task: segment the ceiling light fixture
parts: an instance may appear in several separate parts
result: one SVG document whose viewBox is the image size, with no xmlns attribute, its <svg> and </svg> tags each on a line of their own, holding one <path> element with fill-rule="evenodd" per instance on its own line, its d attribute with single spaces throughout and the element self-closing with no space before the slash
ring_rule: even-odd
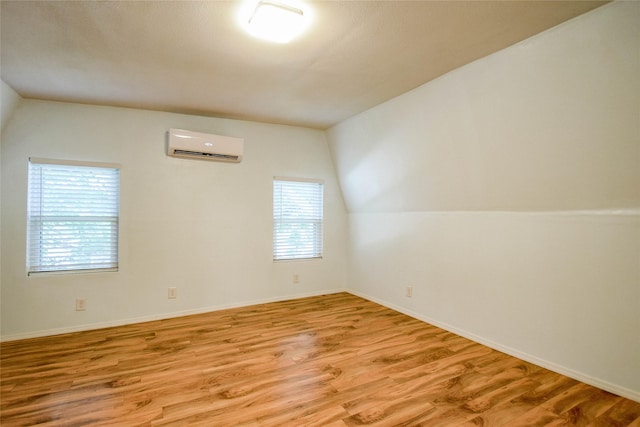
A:
<svg viewBox="0 0 640 427">
<path fill-rule="evenodd" d="M 247 29 L 249 33 L 256 37 L 278 43 L 287 43 L 297 36 L 301 34 L 309 24 L 309 17 L 298 4 L 282 1 L 260 0 L 257 4 L 247 23 Z"/>
</svg>

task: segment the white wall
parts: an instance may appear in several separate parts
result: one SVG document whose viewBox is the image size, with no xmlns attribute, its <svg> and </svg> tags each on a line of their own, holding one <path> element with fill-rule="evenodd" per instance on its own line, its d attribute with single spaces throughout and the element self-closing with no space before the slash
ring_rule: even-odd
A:
<svg viewBox="0 0 640 427">
<path fill-rule="evenodd" d="M 0 80 L 0 94 L 1 98 L 0 103 L 0 129 L 4 129 L 6 122 L 7 124 L 12 115 L 21 98 L 11 87 L 7 85 L 4 81 Z"/>
<path fill-rule="evenodd" d="M 346 285 L 346 214 L 324 133 L 318 130 L 139 110 L 27 100 L 23 100 L 5 130 L 2 142 L 2 336 L 6 339 L 47 334 L 163 317 L 344 289 Z M 26 276 L 25 261 L 27 160 L 30 156 L 121 163 L 120 271 L 116 273 Z M 321 260 L 273 263 L 272 258 L 272 179 L 274 175 L 325 179 L 325 257 Z M 240 165 L 166 157 L 166 131 L 173 127 L 245 138 L 245 156 Z M 87 298 L 87 312 L 75 312 L 75 297 Z M 178 299 L 168 300 L 166 289 L 171 286 L 177 287 Z M 293 273 L 300 275 L 300 284 L 292 284 Z"/>
<path fill-rule="evenodd" d="M 21 97 L 9 86 L 5 82 L 0 79 L 0 133 L 4 132 L 5 125 L 9 122 L 12 115 L 20 101 Z M 1 240 L 2 231 L 1 222 L 1 208 L 0 210 L 0 242 Z M 1 288 L 1 279 L 2 273 L 1 262 L 0 264 L 0 290 Z M 0 200 L 1 198 L 1 192 L 2 182 L 0 173 Z M 1 164 L 2 160 L 1 155 L 1 149 L 0 152 L 0 171 L 1 173 Z M 0 308 L 2 303 L 1 291 L 0 294 Z M 1 258 L 1 244 L 0 246 L 0 260 Z M 0 330 L 1 328 L 1 318 L 0 320 Z"/>
<path fill-rule="evenodd" d="M 640 127 L 640 2 L 617 2 L 593 11 L 528 40 L 466 66 L 337 125 L 327 132 L 349 214 L 350 238 L 349 286 L 357 293 L 521 357 L 629 397 L 640 400 Z M 413 298 L 405 298 L 405 286 L 413 286 Z"/>
</svg>

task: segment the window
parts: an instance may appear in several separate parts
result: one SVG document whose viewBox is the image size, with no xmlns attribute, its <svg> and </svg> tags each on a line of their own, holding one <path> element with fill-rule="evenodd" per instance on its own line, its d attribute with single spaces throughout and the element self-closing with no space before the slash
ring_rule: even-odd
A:
<svg viewBox="0 0 640 427">
<path fill-rule="evenodd" d="M 118 267 L 119 189 L 119 166 L 93 163 L 39 159 L 31 158 L 29 162 L 27 247 L 27 273 L 68 271 L 109 270 L 116 271 Z"/>
<path fill-rule="evenodd" d="M 283 178 L 275 178 L 273 184 L 274 234 L 274 252 L 273 256 L 274 260 L 284 260 L 318 258 L 322 258 L 323 244 L 323 181 Z"/>
</svg>

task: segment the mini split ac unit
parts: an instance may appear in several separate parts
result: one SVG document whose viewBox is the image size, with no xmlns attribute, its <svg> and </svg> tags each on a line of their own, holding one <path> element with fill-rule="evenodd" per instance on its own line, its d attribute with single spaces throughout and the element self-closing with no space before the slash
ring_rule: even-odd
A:
<svg viewBox="0 0 640 427">
<path fill-rule="evenodd" d="M 192 158 L 231 162 L 241 162 L 243 154 L 244 139 L 232 137 L 201 133 L 178 129 L 169 129 L 168 155 L 178 157 Z"/>
</svg>

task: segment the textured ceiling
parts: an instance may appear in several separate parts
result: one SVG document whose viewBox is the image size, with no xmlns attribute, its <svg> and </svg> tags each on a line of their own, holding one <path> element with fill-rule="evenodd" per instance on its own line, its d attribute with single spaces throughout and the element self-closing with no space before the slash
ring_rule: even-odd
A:
<svg viewBox="0 0 640 427">
<path fill-rule="evenodd" d="M 601 1 L 336 1 L 307 2 L 314 11 L 314 24 L 301 38 L 284 45 L 260 41 L 244 33 L 236 19 L 241 1 L 149 1 L 131 2 L 109 1 L 1 1 L 1 78 L 23 97 L 122 106 L 297 125 L 323 129 L 414 88 L 451 70 L 522 40 L 605 3 Z"/>
</svg>

